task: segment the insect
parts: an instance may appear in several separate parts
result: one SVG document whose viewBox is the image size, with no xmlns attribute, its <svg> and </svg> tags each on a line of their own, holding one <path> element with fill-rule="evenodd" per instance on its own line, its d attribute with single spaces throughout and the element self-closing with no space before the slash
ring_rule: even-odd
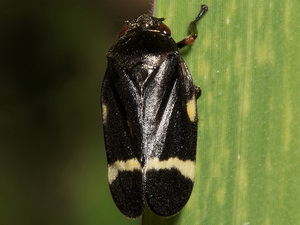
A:
<svg viewBox="0 0 300 225">
<path fill-rule="evenodd" d="M 185 63 L 179 53 L 179 49 L 193 43 L 198 36 L 196 24 L 208 10 L 207 5 L 202 5 L 200 13 L 190 24 L 190 35 L 177 43 L 172 39 L 170 29 L 162 22 L 164 18 L 158 18 L 147 15 L 142 15 L 131 21 L 126 21 L 118 36 L 117 40 L 107 54 L 107 67 L 102 86 L 102 111 L 108 170 L 108 179 L 111 193 L 116 205 L 125 216 L 132 218 L 139 217 L 143 212 L 145 201 L 154 213 L 161 216 L 170 216 L 179 212 L 187 202 L 191 194 L 195 175 L 196 144 L 197 134 L 197 119 L 196 100 L 201 94 L 200 88 L 194 85 L 191 76 Z"/>
</svg>

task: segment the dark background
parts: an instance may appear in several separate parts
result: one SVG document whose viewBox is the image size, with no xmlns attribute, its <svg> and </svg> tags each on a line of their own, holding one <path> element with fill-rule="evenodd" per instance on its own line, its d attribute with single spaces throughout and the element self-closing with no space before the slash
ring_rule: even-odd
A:
<svg viewBox="0 0 300 225">
<path fill-rule="evenodd" d="M 106 175 L 106 163 L 102 130 L 100 106 L 100 88 L 106 65 L 105 55 L 115 39 L 117 33 L 125 20 L 131 19 L 143 13 L 149 13 L 152 6 L 149 0 L 104 0 L 77 0 L 25 1 L 1 0 L 0 6 L 0 148 L 0 224 L 9 225 L 36 224 L 40 225 L 61 224 L 119 224 L 114 219 L 121 219 L 123 225 L 127 220 L 116 210 L 109 193 Z"/>
</svg>

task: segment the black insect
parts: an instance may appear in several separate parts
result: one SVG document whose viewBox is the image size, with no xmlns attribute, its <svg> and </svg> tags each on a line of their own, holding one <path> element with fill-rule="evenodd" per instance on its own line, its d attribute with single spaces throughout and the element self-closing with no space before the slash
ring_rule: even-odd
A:
<svg viewBox="0 0 300 225">
<path fill-rule="evenodd" d="M 118 39 L 112 46 L 107 55 L 107 68 L 102 86 L 102 108 L 106 150 L 108 165 L 108 177 L 111 193 L 116 204 L 120 211 L 129 218 L 136 218 L 142 214 L 146 202 L 151 210 L 161 216 L 170 216 L 179 212 L 187 202 L 191 194 L 195 175 L 196 144 L 197 134 L 197 119 L 196 100 L 201 94 L 200 88 L 194 85 L 192 78 L 185 63 L 179 53 L 179 49 L 193 43 L 197 37 L 197 29 L 196 24 L 208 10 L 208 6 L 202 5 L 202 9 L 195 20 L 190 23 L 190 30 L 191 34 L 178 43 L 173 40 L 169 29 L 163 22 L 164 18 L 157 18 L 147 15 L 143 15 L 125 24 L 118 35 Z"/>
</svg>

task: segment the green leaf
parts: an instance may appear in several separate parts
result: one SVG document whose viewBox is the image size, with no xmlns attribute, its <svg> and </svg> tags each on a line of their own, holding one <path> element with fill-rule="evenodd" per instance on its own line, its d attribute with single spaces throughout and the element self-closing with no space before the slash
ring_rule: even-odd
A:
<svg viewBox="0 0 300 225">
<path fill-rule="evenodd" d="M 156 2 L 156 17 L 166 17 L 165 23 L 170 27 L 174 40 L 179 41 L 188 34 L 188 24 L 199 12 L 201 4 L 207 4 L 210 10 L 198 24 L 199 35 L 196 42 L 181 52 L 193 77 L 195 84 L 201 86 L 202 95 L 198 101 L 199 130 L 197 156 L 197 178 L 192 196 L 186 207 L 177 215 L 168 219 L 157 217 L 147 210 L 143 219 L 143 225 L 162 224 L 183 225 L 258 224 L 271 225 L 300 224 L 300 73 L 300 2 L 290 0 L 282 1 L 277 0 L 265 1 L 224 1 L 220 0 L 201 2 L 194 0 L 162 0 Z"/>
</svg>

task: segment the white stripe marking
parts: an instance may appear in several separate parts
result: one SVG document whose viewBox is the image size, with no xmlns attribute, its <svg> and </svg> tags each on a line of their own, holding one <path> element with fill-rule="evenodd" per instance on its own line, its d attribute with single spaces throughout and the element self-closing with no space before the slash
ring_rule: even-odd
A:
<svg viewBox="0 0 300 225">
<path fill-rule="evenodd" d="M 155 157 L 157 158 L 151 158 L 146 164 L 146 170 L 150 170 L 152 169 L 156 170 L 165 169 L 177 169 L 182 175 L 191 180 L 194 181 L 195 177 L 195 170 L 196 166 L 195 161 L 189 160 L 181 160 L 176 157 L 172 158 L 167 159 L 169 160 L 160 161 L 159 158 Z"/>
<path fill-rule="evenodd" d="M 132 171 L 136 170 L 141 171 L 141 166 L 139 162 L 136 158 L 133 158 L 126 161 L 120 160 L 114 162 L 113 164 L 109 165 L 108 166 L 108 179 L 110 185 L 117 177 L 119 172 L 120 171 Z"/>
</svg>

